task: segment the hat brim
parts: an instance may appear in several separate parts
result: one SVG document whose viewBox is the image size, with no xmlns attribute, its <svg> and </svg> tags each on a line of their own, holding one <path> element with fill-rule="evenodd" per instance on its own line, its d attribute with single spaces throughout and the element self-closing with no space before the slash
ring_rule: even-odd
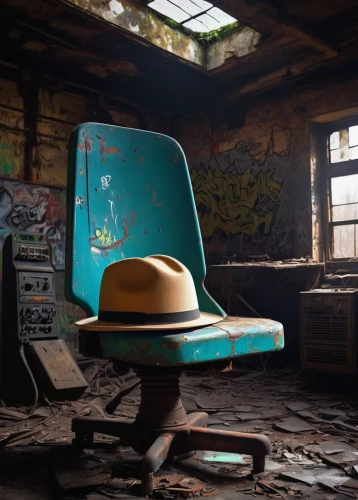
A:
<svg viewBox="0 0 358 500">
<path fill-rule="evenodd" d="M 115 323 L 102 321 L 98 321 L 98 317 L 93 317 L 85 319 L 75 323 L 79 328 L 80 330 L 91 331 L 143 331 L 174 330 L 178 330 L 195 328 L 209 326 L 223 320 L 223 317 L 213 314 L 200 312 L 200 316 L 198 319 L 181 323 L 141 325 L 134 325 L 122 323 Z"/>
</svg>

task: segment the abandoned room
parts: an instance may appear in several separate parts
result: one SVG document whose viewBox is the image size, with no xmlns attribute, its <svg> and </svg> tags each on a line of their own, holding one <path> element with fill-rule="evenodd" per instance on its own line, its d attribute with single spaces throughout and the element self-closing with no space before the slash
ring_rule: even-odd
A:
<svg viewBox="0 0 358 500">
<path fill-rule="evenodd" d="M 0 0 L 0 498 L 6 500 L 96 500 L 145 498 L 177 500 L 212 496 L 215 500 L 288 499 L 346 500 L 358 497 L 358 0 Z"/>
</svg>

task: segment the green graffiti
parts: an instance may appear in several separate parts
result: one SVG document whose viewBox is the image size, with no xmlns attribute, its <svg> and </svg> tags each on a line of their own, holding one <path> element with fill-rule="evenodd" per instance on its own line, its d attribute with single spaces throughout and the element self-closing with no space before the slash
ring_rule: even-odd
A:
<svg viewBox="0 0 358 500">
<path fill-rule="evenodd" d="M 20 158 L 16 157 L 14 145 L 9 143 L 4 137 L 0 137 L 0 175 L 7 176 L 17 176 L 20 172 Z"/>
</svg>

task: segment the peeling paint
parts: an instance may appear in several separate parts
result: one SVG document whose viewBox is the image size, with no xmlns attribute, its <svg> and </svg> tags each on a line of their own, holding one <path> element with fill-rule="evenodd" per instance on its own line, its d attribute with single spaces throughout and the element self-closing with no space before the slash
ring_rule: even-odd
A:
<svg viewBox="0 0 358 500">
<path fill-rule="evenodd" d="M 124 11 L 124 9 L 121 3 L 117 0 L 111 0 L 109 4 L 110 9 L 117 15 L 121 15 Z"/>
<path fill-rule="evenodd" d="M 164 343 L 163 342 L 163 347 L 167 349 L 174 350 L 179 349 L 181 346 L 180 342 L 169 341 Z"/>
<path fill-rule="evenodd" d="M 105 145 L 105 141 L 104 137 L 98 137 L 100 140 L 100 147 L 99 154 L 102 155 L 117 154 L 121 154 L 119 149 L 115 147 L 108 147 Z"/>
<path fill-rule="evenodd" d="M 77 144 L 77 148 L 81 150 L 82 151 L 86 151 L 86 153 L 91 153 L 92 151 L 92 143 L 88 137 L 84 136 L 82 140 L 83 143 L 81 144 L 82 143 Z"/>
<path fill-rule="evenodd" d="M 249 27 L 246 27 L 228 36 L 221 41 L 209 46 L 207 53 L 207 69 L 212 70 L 225 64 L 230 59 L 235 59 L 240 58 L 257 50 L 256 46 L 259 42 L 261 38 L 261 34 Z"/>
</svg>

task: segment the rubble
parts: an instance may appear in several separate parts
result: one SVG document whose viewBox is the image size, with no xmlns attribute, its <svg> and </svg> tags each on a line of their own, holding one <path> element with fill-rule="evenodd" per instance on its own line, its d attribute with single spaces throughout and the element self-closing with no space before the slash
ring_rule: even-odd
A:
<svg viewBox="0 0 358 500">
<path fill-rule="evenodd" d="M 358 498 L 358 405 L 353 397 L 344 396 L 341 391 L 317 393 L 309 378 L 289 369 L 273 372 L 241 372 L 238 377 L 223 376 L 183 375 L 182 380 L 182 401 L 190 411 L 208 410 L 210 427 L 235 431 L 261 432 L 269 436 L 272 443 L 272 454 L 266 459 L 266 472 L 256 475 L 251 474 L 251 457 L 243 455 L 201 451 L 184 461 L 163 465 L 154 478 L 154 498 L 174 499 L 211 496 L 219 500 L 246 500 L 258 496 L 264 500 L 271 498 L 302 498 L 321 499 Z M 50 406 L 40 406 L 31 414 L 24 408 L 0 408 L 0 463 L 1 485 L 0 494 L 12 494 L 23 500 L 32 499 L 35 491 L 56 488 L 58 497 L 92 499 L 141 497 L 141 457 L 128 446 L 112 437 L 96 434 L 94 448 L 79 452 L 72 448 L 71 419 L 77 415 L 108 416 L 105 409 L 118 391 L 125 392 L 112 416 L 130 420 L 135 417 L 140 399 L 140 388 L 136 385 L 130 393 L 127 388 L 137 384 L 135 374 L 115 379 L 110 368 L 103 362 L 98 362 L 88 369 L 87 378 L 91 384 L 82 399 L 76 402 L 54 403 Z"/>
</svg>

